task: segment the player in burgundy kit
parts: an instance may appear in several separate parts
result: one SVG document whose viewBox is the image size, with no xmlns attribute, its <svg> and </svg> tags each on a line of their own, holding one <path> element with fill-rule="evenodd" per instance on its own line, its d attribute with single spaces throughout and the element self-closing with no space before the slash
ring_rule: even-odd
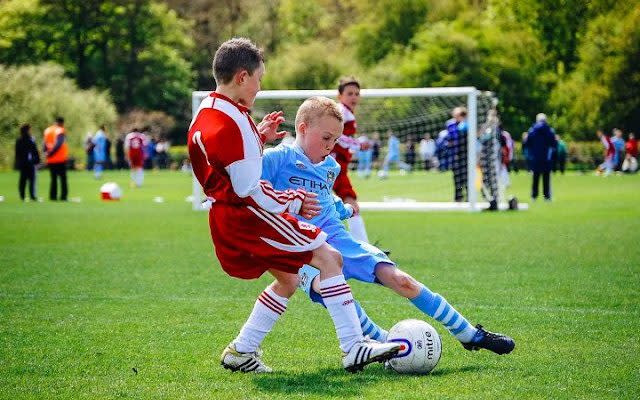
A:
<svg viewBox="0 0 640 400">
<path fill-rule="evenodd" d="M 129 160 L 131 171 L 130 176 L 136 187 L 141 187 L 144 180 L 144 171 L 143 167 L 144 161 L 144 147 L 147 143 L 147 138 L 137 127 L 125 137 L 125 148 Z"/>
<path fill-rule="evenodd" d="M 294 294 L 298 283 L 297 272 L 306 263 L 320 269 L 320 291 L 326 306 L 333 320 L 342 351 L 344 368 L 352 372 L 360 370 L 368 363 L 389 359 L 398 353 L 398 344 L 380 343 L 363 338 L 351 291 L 342 274 L 342 260 L 340 254 L 325 242 L 326 234 L 313 225 L 298 221 L 292 214 L 298 214 L 308 219 L 319 214 L 320 209 L 316 195 L 302 190 L 275 190 L 268 181 L 261 180 L 263 143 L 284 137 L 285 132 L 276 132 L 284 119 L 281 112 L 270 113 L 256 126 L 249 114 L 249 108 L 253 105 L 264 71 L 262 52 L 250 40 L 235 38 L 222 44 L 214 56 L 213 69 L 217 87 L 201 104 L 191 123 L 188 135 L 188 149 L 194 173 L 212 204 L 209 214 L 209 224 L 216 255 L 224 271 L 231 276 L 242 279 L 257 279 L 267 270 L 276 280 L 260 294 L 248 319 L 237 336 L 222 353 L 221 363 L 225 368 L 247 372 L 272 372 L 261 360 L 259 346 L 287 306 L 288 298 Z M 338 138 L 342 121 L 337 121 L 334 134 Z"/>
<path fill-rule="evenodd" d="M 348 219 L 349 226 L 352 236 L 356 239 L 367 243 L 369 242 L 364 222 L 359 212 L 359 206 L 357 200 L 357 196 L 348 176 L 349 165 L 353 152 L 361 150 L 361 143 L 356 139 L 357 125 L 354 113 L 357 106 L 360 100 L 360 84 L 354 77 L 349 77 L 340 79 L 338 89 L 339 93 L 338 98 L 339 102 L 339 106 L 343 114 L 343 131 L 331 154 L 336 160 L 341 168 L 334 185 L 334 192 L 341 198 L 343 202 L 352 206 L 354 210 L 354 216 Z"/>
</svg>

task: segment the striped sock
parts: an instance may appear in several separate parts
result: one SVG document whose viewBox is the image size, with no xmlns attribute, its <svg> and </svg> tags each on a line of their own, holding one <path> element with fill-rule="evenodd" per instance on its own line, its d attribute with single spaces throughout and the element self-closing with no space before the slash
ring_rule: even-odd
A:
<svg viewBox="0 0 640 400">
<path fill-rule="evenodd" d="M 354 304 L 354 300 L 349 286 L 346 282 L 343 275 L 338 275 L 319 282 L 320 290 L 324 303 L 333 321 L 342 351 L 347 353 L 351 348 L 355 344 L 363 339 L 362 332 Z"/>
<path fill-rule="evenodd" d="M 252 312 L 234 341 L 237 352 L 252 352 L 256 351 L 266 335 L 271 329 L 282 313 L 286 311 L 288 299 L 275 294 L 271 288 L 267 287 L 260 295 L 256 301 Z"/>
<path fill-rule="evenodd" d="M 386 342 L 388 332 L 380 327 L 372 320 L 369 317 L 365 311 L 357 300 L 355 300 L 355 305 L 356 311 L 360 321 L 360 325 L 362 329 L 363 335 L 368 335 L 372 339 L 376 340 L 380 342 Z"/>
<path fill-rule="evenodd" d="M 470 342 L 476 333 L 476 329 L 454 308 L 440 295 L 432 292 L 427 288 L 424 285 L 418 296 L 410 300 L 416 307 L 426 314 L 443 324 L 444 327 L 462 343 L 466 343 Z"/>
</svg>

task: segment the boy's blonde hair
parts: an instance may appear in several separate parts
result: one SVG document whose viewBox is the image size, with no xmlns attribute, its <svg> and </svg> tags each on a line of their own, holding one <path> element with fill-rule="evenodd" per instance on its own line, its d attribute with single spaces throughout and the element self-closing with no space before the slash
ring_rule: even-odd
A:
<svg viewBox="0 0 640 400">
<path fill-rule="evenodd" d="M 341 111 L 336 102 L 326 97 L 316 96 L 317 97 L 312 97 L 304 101 L 298 109 L 295 120 L 296 129 L 301 122 L 308 124 L 324 116 L 335 117 L 339 122 L 343 123 L 343 116 Z"/>
</svg>

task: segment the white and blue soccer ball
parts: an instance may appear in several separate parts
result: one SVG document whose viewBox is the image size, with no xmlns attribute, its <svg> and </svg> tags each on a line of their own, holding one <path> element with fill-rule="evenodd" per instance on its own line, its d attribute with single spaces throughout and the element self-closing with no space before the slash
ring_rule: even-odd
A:
<svg viewBox="0 0 640 400">
<path fill-rule="evenodd" d="M 399 343 L 403 346 L 397 355 L 389 361 L 390 367 L 398 373 L 417 374 L 427 374 L 433 370 L 439 362 L 441 355 L 441 340 L 439 334 L 431 325 L 424 321 L 413 319 L 407 319 L 399 322 L 392 327 L 388 333 L 387 341 Z"/>
</svg>

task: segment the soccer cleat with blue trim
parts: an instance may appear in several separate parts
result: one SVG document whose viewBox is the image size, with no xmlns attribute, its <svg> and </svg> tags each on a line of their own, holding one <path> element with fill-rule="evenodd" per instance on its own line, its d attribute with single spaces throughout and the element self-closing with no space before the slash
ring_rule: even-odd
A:
<svg viewBox="0 0 640 400">
<path fill-rule="evenodd" d="M 269 373 L 273 370 L 264 363 L 261 359 L 262 352 L 259 348 L 256 352 L 246 353 L 238 352 L 235 347 L 235 344 L 231 343 L 226 347 L 221 356 L 221 364 L 225 369 L 229 369 L 233 372 L 239 371 L 246 373 L 252 372 L 255 373 Z"/>
<path fill-rule="evenodd" d="M 343 367 L 349 372 L 354 373 L 363 370 L 364 366 L 374 362 L 383 362 L 394 357 L 399 351 L 402 345 L 398 343 L 381 343 L 366 337 L 363 340 L 357 343 L 351 348 L 349 352 L 343 354 Z"/>
<path fill-rule="evenodd" d="M 476 325 L 477 332 L 469 343 L 462 343 L 464 348 L 470 351 L 476 351 L 482 349 L 486 349 L 500 355 L 510 353 L 515 347 L 515 341 L 511 338 L 503 334 L 490 332 L 484 329 L 481 324 Z"/>
</svg>

